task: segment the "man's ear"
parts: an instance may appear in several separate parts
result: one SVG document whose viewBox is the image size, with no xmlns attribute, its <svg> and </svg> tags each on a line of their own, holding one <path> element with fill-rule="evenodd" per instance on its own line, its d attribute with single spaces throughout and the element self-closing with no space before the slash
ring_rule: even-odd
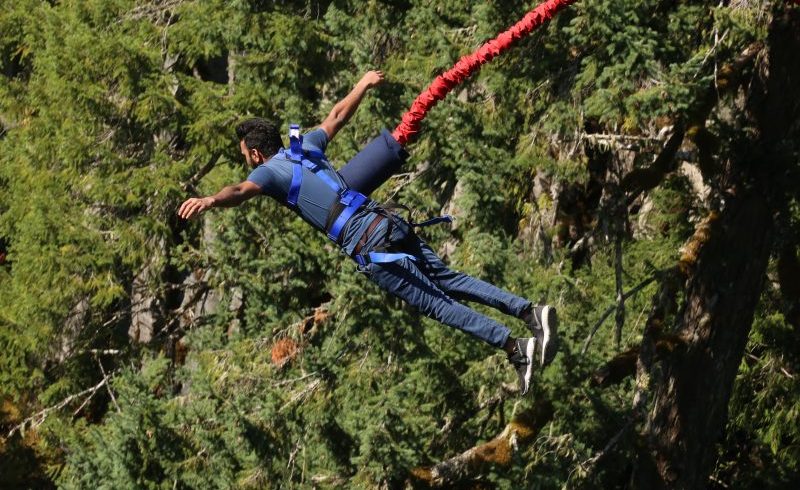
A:
<svg viewBox="0 0 800 490">
<path fill-rule="evenodd" d="M 260 164 L 265 162 L 266 160 L 263 155 L 259 150 L 255 149 L 249 149 L 251 158 L 255 163 Z"/>
</svg>

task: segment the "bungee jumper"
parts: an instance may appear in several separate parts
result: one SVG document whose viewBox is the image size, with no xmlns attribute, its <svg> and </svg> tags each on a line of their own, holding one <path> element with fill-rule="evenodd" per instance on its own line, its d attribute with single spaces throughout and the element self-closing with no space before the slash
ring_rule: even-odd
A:
<svg viewBox="0 0 800 490">
<path fill-rule="evenodd" d="M 551 362 L 557 351 L 557 316 L 554 306 L 539 305 L 486 282 L 449 268 L 435 252 L 415 233 L 414 228 L 451 220 L 444 216 L 420 224 L 411 223 L 367 197 L 401 167 L 409 155 L 403 147 L 418 131 L 427 111 L 459 83 L 574 0 L 549 0 L 529 13 L 513 27 L 482 46 L 478 51 L 461 59 L 453 68 L 437 78 L 416 100 L 392 134 L 385 130 L 337 172 L 325 156 L 327 146 L 352 116 L 369 90 L 383 82 L 383 73 L 377 70 L 366 73 L 347 96 L 336 104 L 319 127 L 302 135 L 298 125 L 290 125 L 289 147 L 285 149 L 276 125 L 266 119 L 250 118 L 235 127 L 241 153 L 252 171 L 244 182 L 226 187 L 212 196 L 188 199 L 179 207 L 178 214 L 182 219 L 191 219 L 212 208 L 237 206 L 249 199 L 264 194 L 287 206 L 313 227 L 324 233 L 358 264 L 358 269 L 383 290 L 402 299 L 423 314 L 505 351 L 518 376 L 520 395 L 528 394 L 535 365 L 543 367 Z M 531 337 L 514 338 L 508 327 L 464 305 L 461 301 L 477 302 L 523 320 L 531 331 Z"/>
</svg>

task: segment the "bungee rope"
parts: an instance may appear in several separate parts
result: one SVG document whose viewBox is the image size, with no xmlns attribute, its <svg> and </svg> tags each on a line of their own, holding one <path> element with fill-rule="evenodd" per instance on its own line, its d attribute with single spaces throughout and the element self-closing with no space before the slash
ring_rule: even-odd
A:
<svg viewBox="0 0 800 490">
<path fill-rule="evenodd" d="M 483 65 L 510 48 L 519 40 L 551 19 L 564 8 L 572 4 L 576 0 L 549 0 L 539 5 L 513 26 L 493 39 L 485 43 L 476 51 L 461 58 L 451 69 L 440 75 L 416 98 L 411 107 L 402 117 L 402 121 L 393 132 L 392 136 L 400 145 L 405 146 L 420 130 L 422 120 L 426 117 L 428 111 L 447 96 L 452 89 L 461 83 L 480 69 Z"/>
<path fill-rule="evenodd" d="M 344 166 L 338 172 L 350 188 L 368 196 L 390 178 L 402 169 L 408 155 L 404 148 L 409 141 L 420 132 L 421 123 L 431 108 L 446 97 L 451 90 L 480 69 L 483 65 L 510 48 L 519 40 L 554 17 L 561 10 L 572 4 L 576 0 L 547 0 L 528 13 L 512 27 L 481 46 L 477 51 L 461 58 L 451 69 L 440 75 L 416 98 L 411 107 L 402 117 L 402 121 L 391 134 L 385 129 Z"/>
</svg>

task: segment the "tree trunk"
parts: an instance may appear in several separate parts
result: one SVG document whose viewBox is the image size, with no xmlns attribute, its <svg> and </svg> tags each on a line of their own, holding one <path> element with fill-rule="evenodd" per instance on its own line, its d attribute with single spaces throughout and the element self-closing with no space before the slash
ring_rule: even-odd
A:
<svg viewBox="0 0 800 490">
<path fill-rule="evenodd" d="M 635 482 L 637 488 L 702 488 L 715 457 L 715 446 L 727 418 L 727 408 L 733 384 L 744 350 L 762 287 L 772 243 L 773 231 L 772 216 L 763 194 L 753 192 L 729 204 L 712 230 L 712 234 L 704 245 L 697 260 L 697 271 L 688 286 L 685 309 L 679 331 L 687 345 L 685 350 L 665 359 L 662 365 L 663 373 L 654 393 L 654 405 L 644 430 L 649 453 L 640 459 Z"/>
<path fill-rule="evenodd" d="M 785 157 L 798 149 L 790 131 L 796 130 L 800 81 L 800 9 L 785 6 L 785 11 L 777 13 L 770 29 L 768 55 L 748 89 L 747 112 L 754 130 L 752 139 L 731 146 L 743 150 L 732 155 L 722 180 L 731 191 L 719 216 L 700 239 L 699 247 L 691 247 L 682 260 L 688 279 L 685 292 L 685 308 L 679 317 L 676 332 L 686 343 L 686 348 L 663 360 L 654 380 L 653 404 L 643 429 L 644 450 L 637 462 L 632 481 L 634 487 L 644 489 L 704 489 L 716 455 L 716 445 L 726 424 L 728 404 L 736 374 L 744 353 L 754 314 L 763 286 L 767 264 L 775 242 L 774 207 L 784 199 L 787 183 L 780 180 L 787 165 L 797 165 Z"/>
</svg>

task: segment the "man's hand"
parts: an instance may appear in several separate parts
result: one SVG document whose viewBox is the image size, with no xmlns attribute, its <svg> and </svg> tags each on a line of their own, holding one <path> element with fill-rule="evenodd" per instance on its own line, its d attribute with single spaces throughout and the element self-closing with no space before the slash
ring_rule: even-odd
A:
<svg viewBox="0 0 800 490">
<path fill-rule="evenodd" d="M 185 201 L 181 206 L 177 214 L 183 219 L 190 219 L 200 215 L 202 213 L 214 206 L 214 197 L 205 197 L 203 198 L 191 198 Z"/>
<path fill-rule="evenodd" d="M 345 125 L 357 108 L 367 91 L 384 82 L 384 75 L 382 71 L 369 71 L 362 77 L 350 93 L 342 100 L 335 105 L 328 116 L 319 126 L 327 133 L 328 141 L 332 141 L 341 128 Z"/>
<path fill-rule="evenodd" d="M 191 219 L 214 207 L 221 207 L 225 208 L 237 206 L 245 201 L 254 197 L 261 193 L 261 187 L 253 182 L 249 181 L 245 181 L 239 184 L 225 187 L 213 196 L 200 198 L 191 198 L 185 201 L 181 206 L 178 212 L 179 216 L 184 219 Z"/>
<path fill-rule="evenodd" d="M 364 85 L 365 88 L 370 89 L 384 82 L 384 75 L 382 71 L 368 71 L 362 78 L 359 83 Z"/>
</svg>

